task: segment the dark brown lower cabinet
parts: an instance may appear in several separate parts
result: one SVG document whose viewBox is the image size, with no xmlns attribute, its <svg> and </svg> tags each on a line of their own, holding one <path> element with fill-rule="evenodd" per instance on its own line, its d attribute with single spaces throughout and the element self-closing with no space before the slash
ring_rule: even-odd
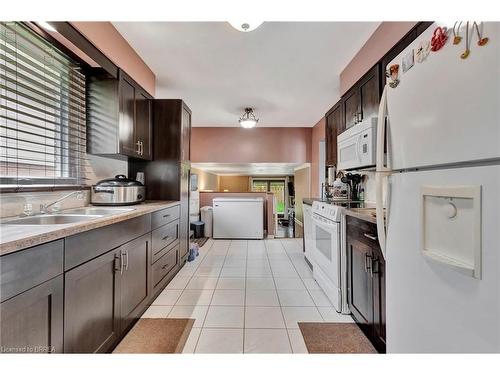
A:
<svg viewBox="0 0 500 375">
<path fill-rule="evenodd" d="M 63 353 L 63 276 L 61 275 L 13 297 L 0 304 L 0 315 L 1 319 L 0 330 L 0 353 Z"/>
<path fill-rule="evenodd" d="M 174 206 L 153 213 L 155 230 L 151 231 L 151 214 L 136 218 L 0 257 L 0 289 L 3 299 L 0 305 L 0 352 L 102 353 L 111 351 L 184 264 L 180 262 L 180 255 L 185 253 L 180 251 L 179 232 L 180 222 L 179 218 L 180 206 Z M 184 224 L 187 231 L 187 217 Z M 152 236 L 157 240 L 153 245 Z"/>
<path fill-rule="evenodd" d="M 121 294 L 120 298 L 122 319 L 121 324 L 121 332 L 128 330 L 138 317 L 139 318 L 147 304 L 151 291 L 151 278 L 150 274 L 151 252 L 151 235 L 147 234 L 120 247 L 121 256 L 124 262 L 121 276 Z"/>
<path fill-rule="evenodd" d="M 140 316 L 148 305 L 152 287 L 151 276 L 151 235 L 148 233 L 86 263 L 66 273 L 65 308 L 65 351 L 73 353 L 83 353 L 108 352 Z"/>
<path fill-rule="evenodd" d="M 348 283 L 349 287 L 349 305 L 351 313 L 363 330 L 369 330 L 371 322 L 373 321 L 372 279 L 366 268 L 367 264 L 370 260 L 372 251 L 370 247 L 356 240 L 349 239 L 348 243 L 349 275 Z"/>
<path fill-rule="evenodd" d="M 353 318 L 379 352 L 386 353 L 386 326 L 385 303 L 385 261 L 376 239 L 376 225 L 348 216 L 347 223 L 348 304 Z"/>
<path fill-rule="evenodd" d="M 120 335 L 120 323 L 121 313 L 120 309 L 121 281 L 120 273 L 123 267 L 121 251 L 119 247 L 71 270 L 65 274 L 65 306 L 64 335 L 64 352 L 69 353 L 86 353 L 107 352 L 115 345 Z"/>
<path fill-rule="evenodd" d="M 372 266 L 373 268 L 372 272 L 373 276 L 372 278 L 373 286 L 373 334 L 378 346 L 385 349 L 386 345 L 386 295 L 385 282 L 386 284 L 385 275 L 385 261 L 381 252 L 377 247 L 373 252 Z"/>
</svg>

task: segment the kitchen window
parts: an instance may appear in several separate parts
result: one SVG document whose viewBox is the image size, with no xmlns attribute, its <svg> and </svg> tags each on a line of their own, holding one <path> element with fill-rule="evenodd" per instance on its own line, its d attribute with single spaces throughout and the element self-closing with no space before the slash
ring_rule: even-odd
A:
<svg viewBox="0 0 500 375">
<path fill-rule="evenodd" d="M 85 181 L 86 149 L 86 125 L 85 76 L 79 63 L 33 31 L 27 25 L 17 22 L 0 22 L 0 188 L 5 189 L 45 188 L 83 185 Z"/>
</svg>

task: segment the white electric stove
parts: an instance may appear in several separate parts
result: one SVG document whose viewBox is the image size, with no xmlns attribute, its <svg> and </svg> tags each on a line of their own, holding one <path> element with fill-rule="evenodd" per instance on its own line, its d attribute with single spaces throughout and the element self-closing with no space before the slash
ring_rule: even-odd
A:
<svg viewBox="0 0 500 375">
<path fill-rule="evenodd" d="M 314 278 L 328 297 L 336 310 L 341 313 L 349 314 L 347 299 L 347 272 L 345 238 L 345 221 L 342 214 L 342 206 L 349 202 L 335 202 L 331 203 L 315 201 L 312 206 L 312 227 L 313 249 L 312 253 L 313 273 Z"/>
</svg>

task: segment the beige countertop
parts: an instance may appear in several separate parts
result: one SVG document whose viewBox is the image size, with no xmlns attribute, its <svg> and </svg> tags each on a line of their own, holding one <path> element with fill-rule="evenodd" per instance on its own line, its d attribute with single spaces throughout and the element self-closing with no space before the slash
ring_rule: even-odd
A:
<svg viewBox="0 0 500 375">
<path fill-rule="evenodd" d="M 374 204 L 372 208 L 369 203 L 365 203 L 365 207 L 363 208 L 344 208 L 344 213 L 347 215 L 358 218 L 358 219 L 373 223 L 373 224 L 377 224 L 375 213 L 376 211 L 375 206 Z"/>
<path fill-rule="evenodd" d="M 5 255 L 20 250 L 76 234 L 116 223 L 130 219 L 179 204 L 179 201 L 148 201 L 134 206 L 125 206 L 128 208 L 134 208 L 134 210 L 105 216 L 81 222 L 65 224 L 47 225 L 24 225 L 8 224 L 8 218 L 1 220 L 5 221 L 0 224 L 0 255 Z"/>
</svg>

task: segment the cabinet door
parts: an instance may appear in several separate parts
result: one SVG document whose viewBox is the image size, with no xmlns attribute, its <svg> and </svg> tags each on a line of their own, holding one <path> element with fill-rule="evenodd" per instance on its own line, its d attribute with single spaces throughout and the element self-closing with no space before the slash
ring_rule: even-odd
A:
<svg viewBox="0 0 500 375">
<path fill-rule="evenodd" d="M 359 86 L 355 85 L 342 97 L 343 107 L 343 115 L 344 117 L 343 122 L 345 125 L 345 130 L 353 126 L 359 118 L 361 102 Z"/>
<path fill-rule="evenodd" d="M 121 278 L 121 299 L 120 297 L 122 319 L 121 330 L 122 332 L 128 329 L 131 324 L 138 318 L 147 304 L 150 291 L 150 246 L 151 242 L 149 233 L 120 247 L 120 253 L 124 263 L 124 269 Z"/>
<path fill-rule="evenodd" d="M 181 168 L 180 185 L 180 199 L 181 203 L 180 208 L 179 236 L 180 249 L 179 254 L 181 260 L 184 258 L 189 250 L 189 230 L 190 232 L 189 223 L 189 190 L 190 168 L 189 164 L 182 163 L 180 167 Z"/>
<path fill-rule="evenodd" d="M 417 33 L 416 28 L 411 30 L 383 57 L 380 64 L 381 66 L 381 87 L 384 87 L 387 79 L 386 75 L 387 65 L 397 56 L 410 44 L 417 38 Z M 402 74 L 402 69 L 399 73 Z"/>
<path fill-rule="evenodd" d="M 183 105 L 181 123 L 181 162 L 188 162 L 190 159 L 190 142 L 191 120 L 191 114 Z"/>
<path fill-rule="evenodd" d="M 359 84 L 360 95 L 361 99 L 361 119 L 365 119 L 373 116 L 377 116 L 380 99 L 380 75 L 379 73 L 380 69 L 379 64 L 376 64 L 363 78 Z"/>
<path fill-rule="evenodd" d="M 135 143 L 140 142 L 139 149 L 140 153 L 139 157 L 147 160 L 151 160 L 152 156 L 152 103 L 148 94 L 141 89 L 136 89 L 135 112 L 136 110 L 135 127 Z"/>
<path fill-rule="evenodd" d="M 332 166 L 336 165 L 337 161 L 337 136 L 343 131 L 342 112 L 342 103 L 339 101 L 328 113 L 326 117 L 325 138 L 326 160 L 325 162 L 327 166 Z"/>
<path fill-rule="evenodd" d="M 65 315 L 64 328 L 65 332 L 64 345 L 65 352 L 74 353 L 84 353 L 107 352 L 114 346 L 120 334 L 120 273 L 123 265 L 120 259 L 120 250 L 113 250 L 71 270 L 65 274 Z"/>
<path fill-rule="evenodd" d="M 0 340 L 1 348 L 0 353 L 63 353 L 63 276 L 61 275 L 7 300 L 0 304 Z"/>
<path fill-rule="evenodd" d="M 119 87 L 120 117 L 119 130 L 120 154 L 137 157 L 139 149 L 135 139 L 135 84 L 124 75 L 120 77 Z"/>
<path fill-rule="evenodd" d="M 355 239 L 348 237 L 348 302 L 350 310 L 354 318 L 361 326 L 364 331 L 369 332 L 371 328 L 370 326 L 373 319 L 372 290 L 372 281 L 369 269 L 369 265 L 371 265 L 371 248 Z"/>
<path fill-rule="evenodd" d="M 372 269 L 373 291 L 373 327 L 375 343 L 377 348 L 380 352 L 385 352 L 386 346 L 386 305 L 385 282 L 385 261 L 380 249 L 373 249 Z"/>
</svg>

